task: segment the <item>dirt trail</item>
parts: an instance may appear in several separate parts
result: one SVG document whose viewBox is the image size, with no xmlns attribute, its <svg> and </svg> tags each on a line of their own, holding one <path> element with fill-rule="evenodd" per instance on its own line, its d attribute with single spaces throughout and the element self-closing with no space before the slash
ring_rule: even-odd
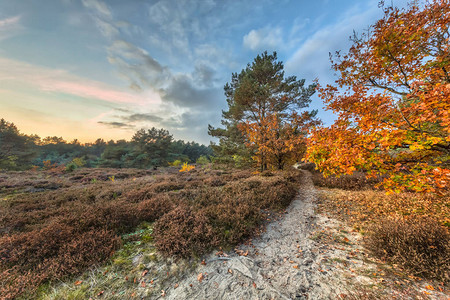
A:
<svg viewBox="0 0 450 300">
<path fill-rule="evenodd" d="M 321 264 L 324 257 L 328 257 L 324 251 L 327 246 L 321 245 L 313 240 L 311 236 L 316 227 L 318 219 L 314 212 L 316 192 L 308 171 L 304 171 L 302 186 L 298 195 L 282 218 L 268 225 L 267 231 L 253 241 L 251 246 L 243 245 L 239 247 L 244 253 L 248 250 L 248 256 L 241 256 L 234 254 L 224 257 L 218 257 L 212 253 L 206 260 L 206 265 L 199 265 L 193 274 L 188 275 L 165 291 L 165 299 L 329 299 L 336 299 L 341 294 L 346 292 L 345 283 L 334 274 L 324 269 Z"/>
</svg>

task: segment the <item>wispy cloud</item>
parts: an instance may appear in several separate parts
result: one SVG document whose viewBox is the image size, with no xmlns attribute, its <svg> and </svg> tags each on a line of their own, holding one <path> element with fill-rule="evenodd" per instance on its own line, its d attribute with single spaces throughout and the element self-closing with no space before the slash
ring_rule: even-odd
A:
<svg viewBox="0 0 450 300">
<path fill-rule="evenodd" d="M 283 46 L 283 35 L 281 27 L 270 27 L 266 27 L 252 30 L 247 34 L 243 38 L 243 43 L 244 47 L 253 50 L 274 50 L 278 49 Z"/>
<path fill-rule="evenodd" d="M 345 12 L 339 20 L 322 28 L 314 33 L 310 38 L 306 39 L 286 62 L 285 67 L 287 73 L 292 74 L 296 74 L 301 78 L 308 78 L 310 79 L 317 78 L 322 85 L 333 83 L 335 79 L 329 59 L 329 53 L 333 53 L 338 50 L 346 51 L 350 47 L 351 43 L 349 39 L 355 29 L 362 30 L 366 28 L 370 20 L 375 20 L 379 11 L 376 5 L 373 7 L 363 8 L 358 4 Z M 326 124 L 331 123 L 336 117 L 329 111 L 321 111 L 320 116 Z M 323 106 L 323 102 L 314 94 L 310 108 L 322 110 Z"/>
<path fill-rule="evenodd" d="M 328 25 L 317 31 L 308 39 L 302 43 L 290 58 L 286 61 L 286 72 L 299 74 L 303 77 L 312 78 L 319 78 L 320 82 L 325 83 L 329 83 L 333 81 L 333 73 L 331 70 L 331 65 L 328 59 L 330 51 L 332 53 L 338 50 L 344 50 L 348 49 L 351 43 L 349 39 L 354 30 L 362 30 L 367 29 L 367 25 L 370 20 L 374 20 L 379 12 L 377 5 L 369 9 L 363 9 L 360 5 L 356 5 L 347 11 L 340 20 L 333 24 Z"/>
<path fill-rule="evenodd" d="M 21 17 L 19 16 L 14 16 L 16 17 L 5 18 L 7 19 L 0 20 L 0 29 L 2 29 L 10 26 L 15 25 L 20 21 Z"/>
<path fill-rule="evenodd" d="M 109 18 L 111 18 L 112 14 L 111 11 L 108 6 L 104 2 L 96 0 L 82 0 L 83 5 L 88 8 L 93 10 L 103 16 Z"/>
<path fill-rule="evenodd" d="M 191 51 L 188 42 L 188 38 L 200 38 L 205 36 L 204 28 L 198 23 L 200 19 L 192 19 L 192 14 L 197 11 L 189 5 L 184 6 L 170 1 L 161 1 L 149 6 L 148 11 L 150 18 L 149 22 L 158 28 L 158 34 L 164 34 L 166 40 L 170 40 L 171 48 L 176 50 L 178 55 L 184 56 L 186 60 L 195 60 L 191 70 L 181 72 L 177 72 L 161 63 L 153 54 L 144 49 L 130 36 L 130 32 L 122 32 L 122 27 L 129 28 L 135 25 L 112 18 L 112 14 L 105 14 L 94 5 L 85 5 L 91 12 L 94 19 L 98 24 L 103 24 L 99 28 L 103 36 L 108 39 L 107 56 L 109 62 L 116 67 L 122 77 L 127 80 L 131 89 L 139 93 L 145 92 L 149 90 L 159 94 L 162 104 L 171 108 L 164 113 L 165 117 L 161 117 L 153 112 L 133 112 L 123 116 L 119 116 L 114 120 L 101 120 L 105 126 L 120 126 L 120 123 L 136 126 L 140 124 L 158 124 L 168 129 L 181 130 L 185 128 L 193 128 L 193 123 L 183 122 L 182 114 L 195 114 L 195 110 L 201 110 L 204 116 L 200 118 L 203 127 L 207 129 L 207 124 L 220 113 L 221 102 L 216 101 L 221 98 L 221 85 L 217 84 L 215 76 L 216 70 L 208 65 L 213 65 L 219 60 L 215 59 L 214 63 L 210 60 L 216 58 L 221 54 L 214 47 L 204 44 L 195 51 Z M 193 5 L 198 8 L 198 12 L 205 13 L 216 4 L 212 2 Z M 158 35 L 155 44 L 159 44 L 164 40 Z M 191 58 L 196 55 L 203 58 L 196 60 Z M 97 5 L 102 2 L 96 0 Z"/>
<path fill-rule="evenodd" d="M 0 58 L 0 79 L 6 87 L 9 85 L 30 86 L 45 92 L 54 92 L 61 93 L 113 103 L 120 104 L 132 104 L 141 105 L 160 102 L 158 94 L 149 92 L 144 94 L 140 93 L 135 93 L 118 89 L 107 84 L 79 77 L 63 70 L 53 69 L 4 58 Z"/>
<path fill-rule="evenodd" d="M 20 19 L 21 21 L 21 17 L 19 14 L 18 16 L 10 17 L 5 19 L 1 19 L 0 22 L 0 41 L 16 34 L 21 28 Z"/>
<path fill-rule="evenodd" d="M 154 122 L 160 122 L 164 120 L 163 118 L 155 114 L 147 113 L 139 113 L 135 114 L 132 114 L 123 118 L 131 122 L 147 121 Z"/>
<path fill-rule="evenodd" d="M 117 122 L 113 121 L 113 122 L 100 121 L 97 123 L 104 125 L 105 125 L 111 128 L 131 129 L 135 128 L 131 125 L 130 124 L 121 122 Z"/>
</svg>

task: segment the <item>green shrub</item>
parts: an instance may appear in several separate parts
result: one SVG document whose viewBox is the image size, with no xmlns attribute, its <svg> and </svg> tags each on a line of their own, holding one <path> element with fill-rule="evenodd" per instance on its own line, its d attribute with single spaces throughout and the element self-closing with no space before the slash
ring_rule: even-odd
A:
<svg viewBox="0 0 450 300">
<path fill-rule="evenodd" d="M 179 167 L 183 162 L 180 160 L 176 160 L 171 163 L 168 164 L 175 167 Z"/>
<path fill-rule="evenodd" d="M 71 163 L 75 164 L 78 168 L 80 168 L 86 165 L 86 161 L 82 158 L 78 157 L 76 158 L 74 158 Z"/>
<path fill-rule="evenodd" d="M 203 166 L 208 164 L 209 162 L 210 164 L 210 160 L 205 156 L 204 155 L 200 156 L 197 160 L 196 163 Z"/>
<path fill-rule="evenodd" d="M 248 167 L 252 165 L 253 161 L 243 156 L 237 155 L 237 154 L 232 156 L 234 164 L 235 167 L 240 168 L 244 168 Z"/>
<path fill-rule="evenodd" d="M 73 172 L 76 168 L 77 170 L 77 165 L 73 163 L 70 163 L 66 165 L 65 170 L 68 173 Z"/>
</svg>

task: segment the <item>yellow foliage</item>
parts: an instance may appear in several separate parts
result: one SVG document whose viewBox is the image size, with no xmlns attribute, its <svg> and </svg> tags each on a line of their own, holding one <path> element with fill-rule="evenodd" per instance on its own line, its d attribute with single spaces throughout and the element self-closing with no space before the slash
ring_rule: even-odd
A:
<svg viewBox="0 0 450 300">
<path fill-rule="evenodd" d="M 178 171 L 181 172 L 188 172 L 192 170 L 193 169 L 195 169 L 195 166 L 193 165 L 188 165 L 188 164 L 186 161 L 184 164 L 183 162 L 182 168 Z"/>
</svg>

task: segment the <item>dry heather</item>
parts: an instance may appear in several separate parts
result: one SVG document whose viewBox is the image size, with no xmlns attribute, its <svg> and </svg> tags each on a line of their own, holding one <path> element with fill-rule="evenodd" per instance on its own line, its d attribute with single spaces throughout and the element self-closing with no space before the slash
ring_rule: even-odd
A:
<svg viewBox="0 0 450 300">
<path fill-rule="evenodd" d="M 350 190 L 377 189 L 376 185 L 382 182 L 382 178 L 366 178 L 365 173 L 361 172 L 356 172 L 351 175 L 346 175 L 338 177 L 333 176 L 325 177 L 320 173 L 312 170 L 312 179 L 315 186 L 320 187 L 337 188 L 345 190 Z"/>
<path fill-rule="evenodd" d="M 0 293 L 3 298 L 29 297 L 40 285 L 80 273 L 93 266 L 106 260 L 121 247 L 123 240 L 141 224 L 154 222 L 154 241 L 159 251 L 168 256 L 188 257 L 203 254 L 214 246 L 230 247 L 250 236 L 262 223 L 264 219 L 262 212 L 284 209 L 296 195 L 299 174 L 286 172 L 259 176 L 247 171 L 194 170 L 188 173 L 179 173 L 175 168 L 158 171 L 99 169 L 82 169 L 70 174 L 58 174 L 46 172 L 24 172 L 4 173 L 0 174 Z"/>
<path fill-rule="evenodd" d="M 411 275 L 435 279 L 448 284 L 450 280 L 450 235 L 449 231 L 450 221 L 450 208 L 448 199 L 433 194 L 403 193 L 387 195 L 382 191 L 374 190 L 370 185 L 366 185 L 360 182 L 353 187 L 349 184 L 352 180 L 357 181 L 358 176 L 351 179 L 347 178 L 342 179 L 343 184 L 338 185 L 336 179 L 324 179 L 316 175 L 323 185 L 334 189 L 323 189 L 321 199 L 320 210 L 325 211 L 341 220 L 346 221 L 366 235 L 365 242 L 367 248 L 380 259 L 402 266 Z M 358 188 L 365 185 L 366 189 L 361 190 Z"/>
</svg>

